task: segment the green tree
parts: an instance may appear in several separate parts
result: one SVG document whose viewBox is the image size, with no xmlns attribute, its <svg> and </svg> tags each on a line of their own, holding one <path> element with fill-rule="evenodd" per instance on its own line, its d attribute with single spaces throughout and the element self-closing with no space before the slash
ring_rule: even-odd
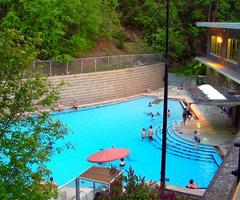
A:
<svg viewBox="0 0 240 200">
<path fill-rule="evenodd" d="M 0 126 L 0 199 L 33 200 L 49 199 L 57 196 L 57 190 L 48 183 L 50 172 L 46 166 L 46 162 L 50 161 L 52 155 L 59 152 L 65 147 L 70 147 L 67 143 L 61 147 L 57 145 L 56 141 L 60 140 L 64 140 L 64 137 L 67 133 L 67 128 L 59 121 L 54 121 L 48 112 L 37 112 L 39 108 L 51 107 L 58 97 L 57 88 L 52 85 L 46 78 L 36 71 L 33 73 L 31 69 L 31 62 L 36 58 L 36 54 L 34 45 L 36 41 L 29 40 L 14 30 L 9 30 L 0 34 Z M 27 113 L 38 113 L 38 115 L 31 115 Z"/>
<path fill-rule="evenodd" d="M 21 31 L 21 33 L 28 37 L 37 38 L 41 38 L 42 42 L 37 47 L 39 52 L 38 57 L 41 59 L 53 59 L 64 60 L 71 56 L 76 57 L 84 54 L 90 51 L 96 38 L 102 35 L 110 37 L 119 29 L 119 25 L 118 14 L 115 12 L 117 4 L 117 0 L 93 0 L 89 1 L 79 0 L 40 0 L 42 1 L 34 0 L 24 0 L 20 1 L 10 0 L 4 1 L 0 1 L 0 9 L 1 13 L 0 18 L 0 27 L 3 29 L 13 28 Z"/>
</svg>

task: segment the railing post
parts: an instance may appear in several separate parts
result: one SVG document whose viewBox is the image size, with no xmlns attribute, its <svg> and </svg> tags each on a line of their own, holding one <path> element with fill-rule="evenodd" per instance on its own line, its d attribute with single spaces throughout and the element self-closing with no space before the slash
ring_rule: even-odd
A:
<svg viewBox="0 0 240 200">
<path fill-rule="evenodd" d="M 52 76 L 52 62 L 50 60 L 49 71 L 50 76 Z"/>
<path fill-rule="evenodd" d="M 68 64 L 69 64 L 67 60 L 66 67 L 66 75 L 68 75 L 68 71 L 69 67 Z"/>
<path fill-rule="evenodd" d="M 108 59 L 108 63 L 107 68 L 109 72 L 109 56 L 107 57 Z"/>
<path fill-rule="evenodd" d="M 134 67 L 134 55 L 130 56 L 132 57 L 132 67 Z"/>
<path fill-rule="evenodd" d="M 119 68 L 121 68 L 121 55 L 119 55 Z"/>
<path fill-rule="evenodd" d="M 96 71 L 96 57 L 94 61 L 95 63 L 95 73 Z"/>
<path fill-rule="evenodd" d="M 80 189 L 79 191 L 80 187 L 80 182 L 78 176 L 75 180 L 75 184 L 76 194 L 76 200 L 80 200 Z"/>
<path fill-rule="evenodd" d="M 96 190 L 96 186 L 94 181 L 93 183 L 93 194 L 95 197 Z"/>
<path fill-rule="evenodd" d="M 81 73 L 83 73 L 83 57 L 81 60 Z"/>
<path fill-rule="evenodd" d="M 32 69 L 34 73 L 35 71 L 35 61 L 33 61 L 32 65 Z"/>
</svg>

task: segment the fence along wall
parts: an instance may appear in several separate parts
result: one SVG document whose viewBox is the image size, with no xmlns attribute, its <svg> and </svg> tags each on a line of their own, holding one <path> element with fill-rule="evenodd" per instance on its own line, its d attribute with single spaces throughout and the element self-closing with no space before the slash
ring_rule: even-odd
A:
<svg viewBox="0 0 240 200">
<path fill-rule="evenodd" d="M 73 100 L 78 100 L 81 104 L 90 103 L 126 97 L 143 93 L 148 89 L 153 90 L 157 89 L 163 86 L 164 66 L 161 62 L 159 64 L 130 68 L 115 70 L 99 72 L 78 74 L 74 75 L 60 76 L 54 76 L 48 77 L 52 82 L 56 84 L 63 80 L 65 84 L 60 91 L 61 95 L 61 101 L 68 105 L 72 104 Z"/>
<path fill-rule="evenodd" d="M 162 59 L 162 54 L 136 54 L 134 55 L 122 55 L 110 56 L 100 57 L 82 58 L 78 58 L 71 61 L 64 62 L 52 61 L 48 60 L 44 61 L 33 62 L 33 70 L 36 66 L 40 66 L 43 73 L 49 76 L 69 75 L 74 74 L 87 73 L 94 72 L 105 71 L 135 67 L 160 63 Z"/>
</svg>

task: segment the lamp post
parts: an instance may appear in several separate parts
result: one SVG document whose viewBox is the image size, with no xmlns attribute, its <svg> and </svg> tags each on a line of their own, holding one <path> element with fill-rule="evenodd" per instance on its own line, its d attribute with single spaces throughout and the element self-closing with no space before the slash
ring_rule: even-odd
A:
<svg viewBox="0 0 240 200">
<path fill-rule="evenodd" d="M 161 177 L 160 181 L 161 183 L 161 187 L 165 187 L 166 175 L 166 148 L 167 130 L 167 119 L 168 101 L 168 69 L 169 63 L 168 59 L 169 41 L 169 0 L 167 0 L 166 3 L 166 31 L 165 50 L 165 64 L 164 89 L 164 101 L 163 112 L 162 139 L 162 150 L 161 169 Z"/>
</svg>

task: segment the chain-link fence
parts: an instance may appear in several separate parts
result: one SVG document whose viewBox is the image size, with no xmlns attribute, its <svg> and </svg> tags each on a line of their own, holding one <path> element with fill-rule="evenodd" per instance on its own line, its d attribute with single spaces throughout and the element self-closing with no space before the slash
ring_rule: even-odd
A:
<svg viewBox="0 0 240 200">
<path fill-rule="evenodd" d="M 67 75 L 72 74 L 76 74 L 94 72 L 113 70 L 126 68 L 143 66 L 148 65 L 154 64 L 162 62 L 162 54 L 138 54 L 134 55 L 124 55 L 110 56 L 100 57 L 84 58 L 80 58 L 65 62 L 53 61 L 41 61 L 33 63 L 33 69 L 40 67 L 42 72 L 47 75 L 50 76 Z"/>
</svg>

